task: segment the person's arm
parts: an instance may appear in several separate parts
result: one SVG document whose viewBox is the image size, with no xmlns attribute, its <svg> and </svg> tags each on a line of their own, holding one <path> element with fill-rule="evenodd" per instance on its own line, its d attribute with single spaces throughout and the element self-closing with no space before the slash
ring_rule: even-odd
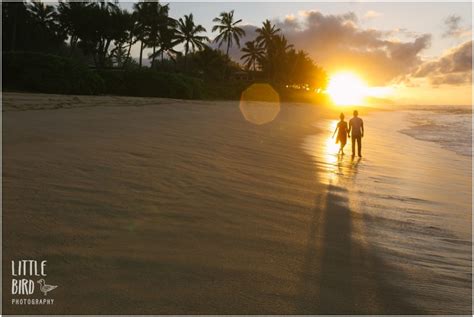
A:
<svg viewBox="0 0 474 317">
<path fill-rule="evenodd" d="M 352 128 L 352 122 L 350 119 L 349 124 L 348 133 L 348 137 L 350 137 L 350 133 Z"/>
<path fill-rule="evenodd" d="M 332 136 L 333 139 L 335 135 L 337 130 L 338 130 L 339 126 L 340 125 L 337 125 Z"/>
<path fill-rule="evenodd" d="M 361 120 L 361 137 L 365 136 L 364 135 L 364 126 L 362 118 Z"/>
</svg>

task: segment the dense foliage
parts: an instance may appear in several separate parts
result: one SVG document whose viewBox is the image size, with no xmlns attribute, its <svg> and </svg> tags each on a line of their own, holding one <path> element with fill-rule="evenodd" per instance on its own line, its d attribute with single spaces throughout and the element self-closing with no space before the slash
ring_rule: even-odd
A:
<svg viewBox="0 0 474 317">
<path fill-rule="evenodd" d="M 7 89 L 49 93 L 74 94 L 96 94 L 104 92 L 104 83 L 102 78 L 96 73 L 81 63 L 69 58 L 40 53 L 26 52 L 5 52 L 2 54 L 3 62 L 2 72 L 3 78 L 3 88 Z"/>
<path fill-rule="evenodd" d="M 104 70 L 100 71 L 100 75 L 104 79 L 105 85 L 105 91 L 110 94 L 134 96 L 158 97 L 192 99 L 201 99 L 203 96 L 203 82 L 199 79 L 179 74 L 159 72 L 151 70 L 143 70 L 137 69 L 135 70 Z"/>
<path fill-rule="evenodd" d="M 297 51 L 276 26 L 267 20 L 255 31 L 255 40 L 244 43 L 242 49 L 241 65 L 230 58 L 229 49 L 234 46 L 241 47 L 240 39 L 246 34 L 240 26 L 242 20 L 234 17 L 234 10 L 223 12 L 214 19 L 212 31 L 218 33 L 213 42 L 224 49 L 224 53 L 209 46 L 211 41 L 206 35 L 206 29 L 195 22 L 192 13 L 176 19 L 169 15 L 169 5 L 163 5 L 156 0 L 140 1 L 134 4 L 132 13 L 122 9 L 117 1 L 86 1 L 60 0 L 56 6 L 35 0 L 20 2 L 2 2 L 2 39 L 6 66 L 3 73 L 9 75 L 5 87 L 28 89 L 36 91 L 70 93 L 109 93 L 129 95 L 192 98 L 221 95 L 226 98 L 230 95 L 234 96 L 234 88 L 216 88 L 221 87 L 246 87 L 238 81 L 250 82 L 255 81 L 269 82 L 277 88 L 288 87 L 298 90 L 313 91 L 326 88 L 327 74 L 303 51 Z M 135 60 L 131 55 L 133 45 L 139 47 L 139 57 Z M 149 52 L 147 67 L 143 61 L 145 52 Z"/>
</svg>

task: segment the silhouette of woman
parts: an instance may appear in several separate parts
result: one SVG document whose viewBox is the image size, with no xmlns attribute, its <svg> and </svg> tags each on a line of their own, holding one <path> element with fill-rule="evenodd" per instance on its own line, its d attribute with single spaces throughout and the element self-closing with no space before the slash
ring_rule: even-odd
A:
<svg viewBox="0 0 474 317">
<path fill-rule="evenodd" d="M 340 148 L 338 152 L 339 155 L 339 153 L 344 154 L 344 153 L 343 149 L 347 142 L 348 130 L 348 125 L 346 121 L 344 121 L 344 115 L 342 112 L 340 115 L 340 121 L 339 121 L 333 134 L 333 138 L 337 131 L 338 132 L 336 140 L 336 143 L 340 143 Z"/>
</svg>

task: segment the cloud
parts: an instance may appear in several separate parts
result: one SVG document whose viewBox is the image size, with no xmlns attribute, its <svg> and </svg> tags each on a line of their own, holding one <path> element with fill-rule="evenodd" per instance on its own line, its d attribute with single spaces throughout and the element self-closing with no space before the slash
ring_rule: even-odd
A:
<svg viewBox="0 0 474 317">
<path fill-rule="evenodd" d="M 288 14 L 290 15 L 286 15 L 285 20 L 293 21 L 296 20 L 296 16 L 293 14 Z"/>
<path fill-rule="evenodd" d="M 409 30 L 405 28 L 396 28 L 391 31 L 392 36 L 393 35 L 397 35 L 400 34 L 408 38 L 416 38 L 420 36 L 421 34 L 418 32 Z"/>
<path fill-rule="evenodd" d="M 416 86 L 425 80 L 433 85 L 460 85 L 471 82 L 472 52 L 472 40 L 453 48 L 437 59 L 426 61 L 421 58 L 421 53 L 431 45 L 432 36 L 428 34 L 422 34 L 402 28 L 387 31 L 362 27 L 359 23 L 357 16 L 351 12 L 338 15 L 324 14 L 318 11 L 299 11 L 296 16 L 290 15 L 283 19 L 273 21 L 280 29 L 297 50 L 303 49 L 319 64 L 331 73 L 347 70 L 356 72 L 370 85 L 380 86 L 395 83 L 403 83 L 409 86 Z M 257 26 L 245 25 L 246 36 L 241 40 L 242 46 L 246 41 L 255 40 Z M 236 61 L 240 61 L 241 52 L 239 48 L 235 46 L 230 49 L 230 56 Z M 390 37 L 400 34 L 404 40 L 394 39 Z"/>
<path fill-rule="evenodd" d="M 281 24 L 281 27 L 286 28 L 298 29 L 300 26 L 300 24 L 296 16 L 292 15 L 287 15 L 283 21 L 278 24 Z"/>
<path fill-rule="evenodd" d="M 445 38 L 450 37 L 460 38 L 461 37 L 470 36 L 471 34 L 470 28 L 464 28 L 460 26 L 461 18 L 460 16 L 453 15 L 449 15 L 444 21 L 445 26 L 445 30 L 442 36 L 443 37 Z"/>
<path fill-rule="evenodd" d="M 364 16 L 364 19 L 373 19 L 379 17 L 383 15 L 382 13 L 371 10 L 369 10 L 369 12 L 368 10 Z"/>
<path fill-rule="evenodd" d="M 412 75 L 415 78 L 427 78 L 432 85 L 440 85 L 444 84 L 451 85 L 455 85 L 471 83 L 472 75 L 472 40 L 471 40 L 451 49 L 438 59 L 432 61 L 428 61 L 420 65 Z"/>
<path fill-rule="evenodd" d="M 296 24 L 288 24 L 285 20 L 276 22 L 291 43 L 293 43 L 296 49 L 302 49 L 308 52 L 314 60 L 331 72 L 335 72 L 339 70 L 353 70 L 362 76 L 369 84 L 378 85 L 384 85 L 400 77 L 410 73 L 423 62 L 418 54 L 431 45 L 431 34 L 421 34 L 405 42 L 387 39 L 393 32 L 374 29 L 365 29 L 360 26 L 356 15 L 352 12 L 339 15 L 324 14 L 318 11 L 309 11 L 298 14 L 304 18 Z"/>
</svg>

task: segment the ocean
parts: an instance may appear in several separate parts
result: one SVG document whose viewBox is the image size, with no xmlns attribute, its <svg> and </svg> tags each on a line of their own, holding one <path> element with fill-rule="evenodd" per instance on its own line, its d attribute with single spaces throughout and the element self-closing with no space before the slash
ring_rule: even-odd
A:
<svg viewBox="0 0 474 317">
<path fill-rule="evenodd" d="M 461 155 L 472 156 L 472 109 L 453 107 L 438 107 L 434 108 L 427 108 L 415 110 L 407 110 L 406 112 L 410 127 L 399 131 L 420 140 L 434 142 L 438 144 L 442 147 L 455 152 Z"/>
<path fill-rule="evenodd" d="M 303 143 L 303 149 L 312 157 L 318 172 L 317 178 L 328 185 L 328 195 L 338 196 L 344 195 L 352 216 L 352 240 L 365 246 L 386 271 L 384 283 L 405 293 L 407 302 L 424 312 L 446 314 L 465 313 L 471 311 L 471 226 L 472 222 L 471 167 L 472 145 L 471 111 L 460 108 L 445 107 L 374 112 L 362 117 L 365 125 L 365 135 L 363 139 L 362 158 L 351 158 L 351 142 L 349 138 L 345 149 L 346 155 L 336 155 L 339 147 L 331 136 L 337 120 L 326 120 L 325 140 L 320 135 L 308 136 Z"/>
</svg>

